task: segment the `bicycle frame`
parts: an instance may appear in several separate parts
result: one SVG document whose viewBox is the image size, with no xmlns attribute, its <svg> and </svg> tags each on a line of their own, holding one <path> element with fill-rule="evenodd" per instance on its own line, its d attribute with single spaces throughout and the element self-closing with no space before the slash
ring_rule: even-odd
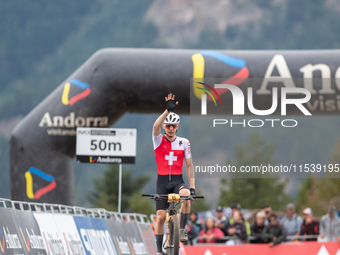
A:
<svg viewBox="0 0 340 255">
<path fill-rule="evenodd" d="M 196 199 L 197 198 L 204 198 L 204 196 L 183 196 L 178 194 L 173 193 L 169 194 L 143 194 L 141 195 L 145 197 L 149 197 L 152 199 L 156 200 L 167 199 L 169 206 L 166 211 L 166 222 L 165 220 L 166 228 L 166 239 L 162 248 L 166 250 L 166 254 L 170 254 L 170 255 L 174 254 L 178 254 L 180 245 L 179 234 L 179 214 L 177 211 L 176 206 L 182 202 L 182 200 L 188 200 L 192 201 Z M 173 222 L 173 229 L 177 229 L 178 232 L 176 236 L 176 231 L 172 232 L 170 228 L 169 229 L 169 224 L 172 219 L 173 216 L 176 215 L 172 222 Z M 173 243 L 170 244 L 170 240 L 171 238 Z M 177 244 L 178 241 L 178 246 Z"/>
</svg>

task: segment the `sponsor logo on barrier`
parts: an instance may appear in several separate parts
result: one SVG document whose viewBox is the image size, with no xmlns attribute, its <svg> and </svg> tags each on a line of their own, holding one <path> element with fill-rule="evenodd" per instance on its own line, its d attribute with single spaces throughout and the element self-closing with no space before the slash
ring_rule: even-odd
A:
<svg viewBox="0 0 340 255">
<path fill-rule="evenodd" d="M 26 173 L 25 172 L 26 186 L 26 194 L 29 199 L 34 199 L 38 200 L 42 196 L 47 193 L 50 192 L 56 188 L 56 182 L 53 176 L 49 175 L 38 169 L 34 167 L 30 167 Z M 49 184 L 33 193 L 33 181 L 32 174 L 36 175 L 37 176 L 46 181 L 50 182 Z"/>
<path fill-rule="evenodd" d="M 115 243 L 116 247 L 118 247 L 119 250 L 118 251 L 119 255 L 124 254 L 131 254 L 128 243 L 123 240 L 121 236 L 116 236 L 112 235 L 112 237 Z"/>
<path fill-rule="evenodd" d="M 66 254 L 63 244 L 60 238 L 58 238 L 58 234 L 57 232 L 55 233 L 56 239 L 51 233 L 47 233 L 43 232 L 43 234 L 47 248 L 50 254 Z"/>
<path fill-rule="evenodd" d="M 86 229 L 82 228 L 78 231 L 80 231 L 80 235 L 83 241 L 86 250 L 90 252 L 90 254 L 97 254 L 98 251 L 100 251 L 100 254 L 107 255 L 118 255 L 113 243 L 110 235 L 108 231 L 106 230 L 102 230 Z"/>
<path fill-rule="evenodd" d="M 30 234 L 28 229 L 26 228 L 25 230 L 20 224 L 19 226 L 19 230 L 22 237 L 23 238 L 26 249 L 29 251 L 32 249 L 45 249 L 45 244 L 44 246 L 43 238 L 39 235 L 37 235 L 35 234 L 33 229 L 31 229 L 31 234 Z"/>
<path fill-rule="evenodd" d="M 28 236 L 23 228 L 19 225 L 19 229 L 25 244 L 27 250 L 30 251 L 30 242 Z"/>
<path fill-rule="evenodd" d="M 5 237 L 2 231 L 0 229 L 0 233 L 2 237 L 2 241 L 1 238 L 0 236 L 0 248 L 2 252 L 5 252 Z"/>
<path fill-rule="evenodd" d="M 84 249 L 74 221 L 72 216 L 68 215 L 64 215 L 47 213 L 34 213 L 34 216 L 39 226 L 46 248 L 47 254 L 52 255 L 58 255 L 56 254 L 65 255 L 84 255 L 86 254 Z"/>
<path fill-rule="evenodd" d="M 134 237 L 132 238 L 128 236 L 128 240 L 130 247 L 131 251 L 132 249 L 136 255 L 148 254 L 148 252 L 143 242 L 138 242 Z"/>
<path fill-rule="evenodd" d="M 64 85 L 64 88 L 61 100 L 64 105 L 68 105 L 72 106 L 73 105 L 80 100 L 85 98 L 91 94 L 91 90 L 89 86 L 89 84 L 83 82 L 77 79 L 72 79 Z M 84 91 L 76 95 L 69 99 L 69 94 L 71 87 L 71 85 L 74 85 L 82 89 L 84 89 Z"/>
<path fill-rule="evenodd" d="M 20 243 L 20 240 L 17 234 L 11 234 L 8 228 L 3 227 L 5 240 L 6 242 L 6 248 L 9 249 L 21 249 L 22 247 Z M 7 233 L 6 231 L 7 228 Z"/>
<path fill-rule="evenodd" d="M 65 241 L 69 250 L 69 254 L 78 255 L 85 255 L 85 253 L 84 249 L 80 240 L 76 238 L 76 234 L 74 237 L 71 233 L 63 233 Z"/>
</svg>

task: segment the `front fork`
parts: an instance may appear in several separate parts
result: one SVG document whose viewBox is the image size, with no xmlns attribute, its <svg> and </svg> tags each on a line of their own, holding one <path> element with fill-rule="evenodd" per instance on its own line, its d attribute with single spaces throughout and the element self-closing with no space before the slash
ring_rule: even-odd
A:
<svg viewBox="0 0 340 255">
<path fill-rule="evenodd" d="M 167 208 L 166 215 L 166 240 L 164 244 L 164 245 L 166 249 L 170 247 L 169 243 L 170 239 L 170 228 L 169 230 L 170 215 L 169 211 Z"/>
<path fill-rule="evenodd" d="M 167 208 L 166 215 L 166 240 L 165 240 L 163 248 L 168 249 L 166 248 L 170 248 L 170 243 L 169 245 L 170 239 L 170 231 L 169 226 L 170 218 L 172 217 L 172 213 L 170 216 L 170 213 L 168 209 Z M 174 211 L 176 213 L 177 213 L 178 218 L 180 221 L 180 214 L 178 212 Z"/>
</svg>

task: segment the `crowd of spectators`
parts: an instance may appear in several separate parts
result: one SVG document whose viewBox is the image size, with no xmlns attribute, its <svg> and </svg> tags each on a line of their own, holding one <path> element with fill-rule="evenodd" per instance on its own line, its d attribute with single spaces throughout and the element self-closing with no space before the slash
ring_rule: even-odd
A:
<svg viewBox="0 0 340 255">
<path fill-rule="evenodd" d="M 235 203 L 231 205 L 231 214 L 228 218 L 224 212 L 223 207 L 217 206 L 214 217 L 207 217 L 204 222 L 200 221 L 197 216 L 197 212 L 193 211 L 190 212 L 189 219 L 186 228 L 188 232 L 189 244 L 196 242 L 201 243 L 225 243 L 229 245 L 249 243 L 266 243 L 271 247 L 284 242 L 317 241 L 338 241 L 340 244 L 340 217 L 335 206 L 330 206 L 327 214 L 322 216 L 320 220 L 316 219 L 311 208 L 305 208 L 302 213 L 302 218 L 295 213 L 295 206 L 292 202 L 286 205 L 286 215 L 280 217 L 272 211 L 271 206 L 267 204 L 262 206 L 261 210 L 256 213 L 255 219 L 251 224 L 245 220 L 239 203 Z"/>
</svg>

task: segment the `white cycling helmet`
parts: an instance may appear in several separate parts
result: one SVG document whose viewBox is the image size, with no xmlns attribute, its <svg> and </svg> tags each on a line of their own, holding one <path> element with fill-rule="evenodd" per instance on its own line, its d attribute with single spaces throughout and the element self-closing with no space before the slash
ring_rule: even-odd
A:
<svg viewBox="0 0 340 255">
<path fill-rule="evenodd" d="M 177 113 L 171 112 L 167 117 L 163 123 L 164 124 L 170 124 L 179 125 L 180 121 L 180 119 L 179 115 L 175 114 Z"/>
</svg>

